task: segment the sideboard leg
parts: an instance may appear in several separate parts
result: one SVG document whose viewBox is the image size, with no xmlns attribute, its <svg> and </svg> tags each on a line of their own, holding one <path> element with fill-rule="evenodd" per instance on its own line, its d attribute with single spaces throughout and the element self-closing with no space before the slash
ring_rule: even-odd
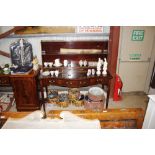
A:
<svg viewBox="0 0 155 155">
<path fill-rule="evenodd" d="M 43 83 L 40 83 L 41 91 L 41 98 L 42 102 L 41 100 L 42 103 L 44 115 L 43 118 L 46 118 L 46 111 L 44 97 L 44 90 L 42 84 Z"/>
<path fill-rule="evenodd" d="M 106 109 L 108 109 L 109 98 L 110 92 L 110 81 L 109 84 L 107 86 L 107 92 L 106 105 Z"/>
<path fill-rule="evenodd" d="M 46 95 L 48 96 L 48 87 L 47 86 L 45 87 L 46 91 Z"/>
</svg>

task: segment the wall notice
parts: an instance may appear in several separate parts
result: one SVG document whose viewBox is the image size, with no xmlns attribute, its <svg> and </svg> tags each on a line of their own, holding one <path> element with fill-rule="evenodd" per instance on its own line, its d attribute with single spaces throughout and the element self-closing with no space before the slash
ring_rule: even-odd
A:
<svg viewBox="0 0 155 155">
<path fill-rule="evenodd" d="M 143 41 L 144 39 L 144 30 L 133 30 L 132 35 L 132 41 Z"/>
<path fill-rule="evenodd" d="M 137 53 L 133 53 L 135 54 L 129 54 L 129 59 L 132 60 L 140 60 L 141 58 L 141 54 Z"/>
<path fill-rule="evenodd" d="M 104 32 L 103 29 L 104 29 L 103 26 L 78 26 L 76 32 L 79 33 L 103 33 Z"/>
</svg>

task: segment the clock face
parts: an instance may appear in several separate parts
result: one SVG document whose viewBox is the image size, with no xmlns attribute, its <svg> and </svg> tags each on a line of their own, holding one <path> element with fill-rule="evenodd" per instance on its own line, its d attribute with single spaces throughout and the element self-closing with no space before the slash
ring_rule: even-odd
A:
<svg viewBox="0 0 155 155">
<path fill-rule="evenodd" d="M 13 64 L 19 66 L 32 66 L 33 55 L 32 50 L 32 45 L 29 43 L 25 41 L 23 41 L 23 46 L 21 46 L 19 41 L 14 43 L 10 46 L 11 54 L 12 65 Z"/>
</svg>

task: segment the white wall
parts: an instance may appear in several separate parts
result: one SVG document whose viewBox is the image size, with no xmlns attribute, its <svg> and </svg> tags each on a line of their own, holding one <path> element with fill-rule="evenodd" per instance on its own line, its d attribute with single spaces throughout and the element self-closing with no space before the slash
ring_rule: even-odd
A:
<svg viewBox="0 0 155 155">
<path fill-rule="evenodd" d="M 123 83 L 123 92 L 139 91 L 143 91 L 147 93 L 148 93 L 149 85 L 152 71 L 153 63 L 154 65 L 155 52 L 155 48 L 153 48 L 154 43 L 155 31 L 155 27 L 139 26 L 127 26 L 125 27 L 121 27 L 120 39 L 119 50 L 118 58 L 117 73 L 119 74 L 122 79 Z M 144 30 L 145 32 L 143 41 L 132 41 L 131 38 L 133 29 L 134 30 Z M 129 55 L 133 53 L 141 53 L 141 59 L 137 61 L 133 61 L 129 59 Z"/>
<path fill-rule="evenodd" d="M 1 26 L 0 29 L 0 33 L 3 33 L 13 28 L 13 26 Z"/>
</svg>

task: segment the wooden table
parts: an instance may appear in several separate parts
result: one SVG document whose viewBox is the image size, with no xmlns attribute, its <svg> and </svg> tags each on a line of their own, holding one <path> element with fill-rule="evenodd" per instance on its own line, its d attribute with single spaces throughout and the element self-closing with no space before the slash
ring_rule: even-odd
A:
<svg viewBox="0 0 155 155">
<path fill-rule="evenodd" d="M 60 70 L 60 73 L 58 77 L 45 76 L 40 75 L 39 80 L 40 82 L 41 92 L 43 107 L 46 115 L 44 92 L 44 88 L 46 89 L 46 93 L 48 97 L 48 92 L 47 87 L 50 85 L 54 85 L 64 87 L 73 88 L 77 88 L 90 86 L 94 85 L 101 84 L 103 89 L 105 85 L 107 88 L 106 108 L 107 110 L 108 106 L 110 90 L 110 84 L 112 77 L 108 71 L 108 74 L 106 76 L 100 75 L 101 76 L 94 75 L 96 76 L 87 76 L 86 73 L 87 73 L 86 70 L 88 68 L 84 68 L 83 70 L 76 69 L 74 68 L 70 68 L 66 67 L 67 68 L 62 68 L 65 70 Z"/>
</svg>

